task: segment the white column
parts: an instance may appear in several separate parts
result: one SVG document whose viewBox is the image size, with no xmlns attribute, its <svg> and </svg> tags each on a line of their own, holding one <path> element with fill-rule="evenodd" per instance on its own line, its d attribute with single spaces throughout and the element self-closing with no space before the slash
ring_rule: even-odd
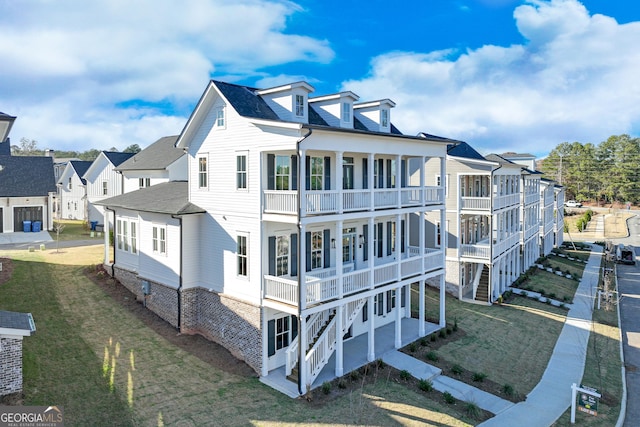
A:
<svg viewBox="0 0 640 427">
<path fill-rule="evenodd" d="M 307 338 L 306 316 L 301 314 L 299 321 L 299 339 L 300 357 L 298 363 L 298 369 L 301 388 L 302 393 L 307 393 L 307 384 L 308 368 L 305 362 L 306 356 L 306 350 L 308 347 L 307 341 L 308 337 Z"/>
<path fill-rule="evenodd" d="M 402 288 L 398 286 L 395 290 L 396 294 L 395 323 L 395 348 L 398 349 L 402 347 L 402 334 L 401 321 L 402 319 L 401 314 L 400 293 Z"/>
<path fill-rule="evenodd" d="M 262 327 L 262 357 L 261 376 L 267 376 L 268 374 L 268 322 L 266 313 L 267 309 L 263 307 L 262 310 L 262 317 L 261 321 Z"/>
<path fill-rule="evenodd" d="M 419 281 L 419 336 L 422 337 L 426 335 L 425 324 L 425 280 L 423 279 Z M 410 297 L 409 302 L 410 304 Z"/>
<path fill-rule="evenodd" d="M 419 238 L 419 244 L 418 253 L 421 260 L 421 274 L 423 274 L 425 270 L 425 212 L 420 211 L 418 216 L 419 220 L 418 226 Z"/>
<path fill-rule="evenodd" d="M 300 292 L 300 299 L 298 302 L 301 310 L 306 310 L 306 252 L 310 249 L 306 247 L 306 227 L 303 223 L 300 227 L 300 235 L 298 239 L 300 246 L 300 250 L 298 254 L 299 265 L 298 272 Z"/>
<path fill-rule="evenodd" d="M 375 336 L 374 303 L 374 296 L 370 296 L 367 303 L 369 328 L 368 329 L 368 355 L 367 359 L 370 362 L 375 360 Z"/>
<path fill-rule="evenodd" d="M 343 268 L 342 251 L 343 229 L 343 220 L 336 221 L 335 244 L 335 248 L 331 248 L 334 250 L 334 264 L 336 269 L 336 273 L 338 285 L 338 297 L 342 298 L 344 293 L 343 282 Z M 333 244 L 330 246 L 334 246 Z"/>
<path fill-rule="evenodd" d="M 401 280 L 401 265 L 402 261 L 401 242 L 401 215 L 397 214 L 395 218 L 395 226 L 396 230 L 395 237 L 395 245 L 396 267 L 397 265 L 396 273 L 397 281 Z"/>
<path fill-rule="evenodd" d="M 345 331 L 343 331 L 343 317 L 344 307 L 343 305 L 339 305 L 336 310 L 336 350 L 335 369 L 335 373 L 336 377 L 340 377 L 344 374 L 343 363 L 343 338 Z"/>
<path fill-rule="evenodd" d="M 369 264 L 368 264 L 370 271 L 370 279 L 371 285 L 369 286 L 373 289 L 375 287 L 374 272 L 375 263 L 374 254 L 374 242 L 373 238 L 374 234 L 374 227 L 375 225 L 373 216 L 368 219 L 368 235 L 366 237 L 368 244 L 367 250 L 368 252 L 368 260 Z"/>
<path fill-rule="evenodd" d="M 375 210 L 374 193 L 374 163 L 375 159 L 373 153 L 368 153 L 368 169 L 367 173 L 368 183 L 368 187 L 370 198 L 370 210 Z"/>
<path fill-rule="evenodd" d="M 343 188 L 343 152 L 339 150 L 336 154 L 336 165 L 335 167 L 336 171 L 335 175 L 336 177 L 336 181 L 335 188 L 338 192 L 338 202 L 337 200 L 338 213 L 343 213 L 343 200 L 344 200 L 342 192 Z"/>
<path fill-rule="evenodd" d="M 397 193 L 398 200 L 397 205 L 398 209 L 402 207 L 402 199 L 401 194 L 402 190 L 401 185 L 401 159 L 402 161 L 401 155 L 397 155 L 396 158 L 396 172 L 395 177 L 396 181 L 395 181 Z"/>
<path fill-rule="evenodd" d="M 108 211 L 105 206 L 104 215 L 104 264 L 109 266 L 110 262 L 110 233 Z M 114 215 L 114 229 L 115 227 L 115 213 Z M 116 237 L 114 232 L 114 238 Z M 115 246 L 115 240 L 114 242 L 114 248 Z"/>
<path fill-rule="evenodd" d="M 300 209 L 300 216 L 303 217 L 306 215 L 306 150 L 300 149 L 299 153 L 298 170 L 299 178 L 294 176 L 294 179 L 298 179 L 299 185 Z"/>
<path fill-rule="evenodd" d="M 444 327 L 446 326 L 445 305 L 446 288 L 445 287 L 445 275 L 443 274 L 441 275 L 440 276 L 440 311 L 439 326 Z"/>
<path fill-rule="evenodd" d="M 425 178 L 424 173 L 426 158 L 425 156 L 422 156 L 419 171 L 420 175 L 419 179 L 420 193 L 420 204 L 422 207 L 426 203 L 425 182 Z"/>
</svg>

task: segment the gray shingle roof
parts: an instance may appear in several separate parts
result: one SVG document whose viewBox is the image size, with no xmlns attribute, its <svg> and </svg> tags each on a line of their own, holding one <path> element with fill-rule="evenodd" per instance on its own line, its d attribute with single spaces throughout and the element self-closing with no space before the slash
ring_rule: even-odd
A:
<svg viewBox="0 0 640 427">
<path fill-rule="evenodd" d="M 69 162 L 81 180 L 82 184 L 86 184 L 86 179 L 82 178 L 93 162 L 91 161 L 84 161 L 74 160 Z"/>
<path fill-rule="evenodd" d="M 175 145 L 178 135 L 174 136 L 166 136 L 159 139 L 138 153 L 121 163 L 115 170 L 121 171 L 130 170 L 163 170 L 173 163 L 185 154 L 181 148 L 176 148 Z"/>
<path fill-rule="evenodd" d="M 262 98 L 256 94 L 257 89 L 213 80 L 213 82 L 227 100 L 232 104 L 234 108 L 241 116 L 261 119 L 274 120 L 280 120 L 276 113 L 272 110 Z"/>
<path fill-rule="evenodd" d="M 503 164 L 517 165 L 516 164 L 516 163 L 504 158 L 499 155 L 495 154 L 491 153 L 493 154 L 489 154 L 484 158 L 490 161 L 497 162 Z M 518 166 L 523 167 L 519 165 L 518 165 Z"/>
<path fill-rule="evenodd" d="M 104 151 L 103 152 L 107 158 L 114 166 L 118 166 L 125 161 L 133 156 L 135 153 L 114 152 Z"/>
<path fill-rule="evenodd" d="M 447 154 L 451 156 L 479 160 L 486 160 L 481 154 L 471 147 L 468 143 L 461 141 L 454 144 L 449 144 L 447 148 Z"/>
<path fill-rule="evenodd" d="M 12 197 L 47 196 L 49 192 L 56 192 L 56 189 L 52 157 L 36 156 L 0 156 L 0 197 Z"/>
<path fill-rule="evenodd" d="M 203 213 L 206 211 L 188 201 L 188 185 L 187 181 L 172 181 L 155 185 L 96 202 L 94 204 L 106 206 L 111 209 L 118 208 L 144 212 L 149 212 L 166 214 L 181 215 Z"/>
<path fill-rule="evenodd" d="M 31 313 L 25 313 L 15 312 L 0 310 L 0 328 L 12 329 L 17 330 L 25 331 L 30 333 L 35 332 L 35 324 L 32 317 Z"/>
</svg>

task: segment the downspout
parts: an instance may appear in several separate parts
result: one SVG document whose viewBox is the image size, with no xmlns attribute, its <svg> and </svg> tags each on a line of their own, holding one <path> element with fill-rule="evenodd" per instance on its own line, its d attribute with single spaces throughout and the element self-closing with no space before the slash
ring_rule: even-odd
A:
<svg viewBox="0 0 640 427">
<path fill-rule="evenodd" d="M 111 265 L 111 275 L 114 279 L 115 278 L 115 274 L 116 254 L 116 248 L 115 241 L 117 236 L 116 235 L 116 227 L 115 210 L 108 208 L 105 204 L 105 211 L 111 211 L 113 214 L 113 234 L 114 238 L 113 253 L 113 262 Z M 109 245 L 111 242 L 110 236 L 107 236 L 107 241 Z M 108 223 L 107 226 L 108 228 Z"/>
<path fill-rule="evenodd" d="M 301 211 L 302 205 L 301 192 L 301 188 L 304 183 L 301 177 L 300 170 L 300 166 L 305 159 L 301 159 L 300 148 L 300 144 L 312 134 L 312 129 L 308 128 L 308 133 L 301 138 L 296 143 L 296 153 L 298 158 L 297 189 L 297 196 L 298 204 L 297 208 L 298 246 L 297 250 L 298 256 L 298 320 L 299 318 L 298 326 L 299 330 L 297 335 L 301 336 L 302 318 L 301 302 L 303 297 L 302 292 L 302 280 L 303 272 L 302 267 L 303 265 L 302 260 L 305 255 L 301 253 L 303 236 L 301 234 Z M 303 369 L 303 365 L 305 354 L 303 350 L 303 346 L 299 338 L 298 343 L 298 365 L 299 369 L 298 376 L 298 390 L 300 395 L 304 394 L 307 390 L 303 390 L 303 386 L 301 380 L 300 370 Z"/>
<path fill-rule="evenodd" d="M 184 257 L 183 252 L 183 220 L 182 216 L 171 215 L 171 217 L 179 220 L 180 233 L 179 254 L 180 252 L 179 263 L 179 284 L 177 290 L 177 326 L 179 332 L 181 329 L 181 308 L 182 300 L 181 295 L 183 284 L 183 261 Z"/>
</svg>

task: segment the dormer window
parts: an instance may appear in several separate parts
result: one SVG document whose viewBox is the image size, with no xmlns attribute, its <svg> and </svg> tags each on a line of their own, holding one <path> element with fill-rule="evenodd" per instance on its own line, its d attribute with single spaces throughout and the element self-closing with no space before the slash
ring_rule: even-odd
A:
<svg viewBox="0 0 640 427">
<path fill-rule="evenodd" d="M 224 108 L 221 108 L 217 110 L 216 117 L 216 123 L 217 127 L 224 127 L 225 125 L 225 119 L 224 112 Z"/>
<path fill-rule="evenodd" d="M 305 113 L 304 102 L 305 100 L 303 95 L 295 95 L 295 115 L 298 117 L 303 117 Z"/>
<path fill-rule="evenodd" d="M 383 109 L 380 111 L 381 115 L 381 127 L 385 128 L 389 126 L 389 110 L 387 109 Z"/>
<path fill-rule="evenodd" d="M 345 102 L 346 103 L 342 103 L 342 121 L 345 122 L 350 122 L 351 120 L 351 106 L 350 104 Z"/>
</svg>

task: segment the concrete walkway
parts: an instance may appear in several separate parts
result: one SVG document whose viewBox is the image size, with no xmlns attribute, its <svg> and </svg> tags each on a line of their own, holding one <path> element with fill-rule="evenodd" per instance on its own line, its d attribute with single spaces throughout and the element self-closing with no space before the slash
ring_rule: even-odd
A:
<svg viewBox="0 0 640 427">
<path fill-rule="evenodd" d="M 534 427 L 549 426 L 555 422 L 571 405 L 571 385 L 575 383 L 579 384 L 582 378 L 591 326 L 593 299 L 597 287 L 602 248 L 594 244 L 590 257 L 575 295 L 573 304 L 569 310 L 565 324 L 559 337 L 547 367 L 540 381 L 527 397 L 526 401 L 514 405 L 481 424 L 481 426 L 499 426 L 512 425 L 522 427 L 530 426 Z"/>
</svg>

